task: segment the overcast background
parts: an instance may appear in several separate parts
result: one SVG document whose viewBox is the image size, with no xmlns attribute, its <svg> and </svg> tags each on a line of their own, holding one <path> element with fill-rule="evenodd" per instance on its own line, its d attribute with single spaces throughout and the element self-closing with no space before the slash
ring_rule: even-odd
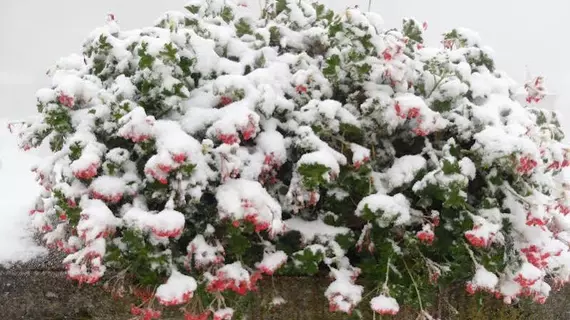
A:
<svg viewBox="0 0 570 320">
<path fill-rule="evenodd" d="M 466 27 L 477 31 L 487 45 L 494 49 L 498 68 L 505 70 L 517 81 L 523 81 L 527 64 L 534 75 L 545 75 L 547 87 L 558 94 L 557 108 L 562 115 L 563 122 L 570 124 L 570 92 L 570 61 L 569 56 L 570 22 L 570 1 L 566 0 L 400 0 L 373 0 L 373 10 L 383 16 L 388 26 L 399 26 L 402 17 L 414 17 L 421 21 L 427 21 L 429 25 L 427 39 L 428 44 L 437 44 L 442 33 L 454 27 Z M 0 0 L 0 118 L 22 118 L 35 112 L 35 91 L 49 83 L 44 73 L 58 58 L 75 52 L 79 53 L 83 39 L 92 29 L 103 24 L 107 13 L 113 11 L 123 29 L 128 29 L 150 25 L 166 10 L 183 10 L 184 0 L 98 0 L 94 1 L 74 0 Z M 358 4 L 363 9 L 368 8 L 368 0 L 349 0 L 345 1 L 325 0 L 324 2 L 336 9 L 341 9 Z"/>
</svg>

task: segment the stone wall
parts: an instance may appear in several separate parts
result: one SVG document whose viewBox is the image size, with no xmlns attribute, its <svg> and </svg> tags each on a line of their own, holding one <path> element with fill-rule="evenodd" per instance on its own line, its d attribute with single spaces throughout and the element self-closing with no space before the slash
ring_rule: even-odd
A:
<svg viewBox="0 0 570 320">
<path fill-rule="evenodd" d="M 126 320 L 131 318 L 129 311 L 130 301 L 115 301 L 99 287 L 87 286 L 80 287 L 65 279 L 65 274 L 58 264 L 58 257 L 49 260 L 11 267 L 10 269 L 0 269 L 0 319 L 5 320 L 19 319 L 32 320 L 85 320 L 89 319 L 108 320 Z M 249 319 L 272 320 L 339 320 L 348 318 L 340 314 L 331 314 L 327 312 L 328 306 L 323 294 L 328 283 L 327 279 L 295 277 L 277 277 L 264 280 L 259 292 L 244 308 L 248 309 Z M 437 309 L 431 312 L 440 314 L 441 319 L 474 320 L 508 320 L 525 319 L 548 320 L 570 320 L 570 307 L 567 302 L 570 292 L 570 288 L 559 292 L 553 292 L 546 305 L 523 304 L 516 306 L 506 306 L 491 297 L 481 302 L 471 297 L 467 297 L 463 290 L 454 290 L 455 294 L 446 293 L 441 295 Z M 271 308 L 259 306 L 267 305 L 276 292 L 288 302 L 278 307 Z M 398 316 L 392 319 L 401 320 L 416 319 L 417 313 L 409 310 L 402 310 Z M 371 314 L 366 314 L 364 319 L 373 319 Z M 167 314 L 164 319 L 183 319 L 171 317 Z"/>
</svg>

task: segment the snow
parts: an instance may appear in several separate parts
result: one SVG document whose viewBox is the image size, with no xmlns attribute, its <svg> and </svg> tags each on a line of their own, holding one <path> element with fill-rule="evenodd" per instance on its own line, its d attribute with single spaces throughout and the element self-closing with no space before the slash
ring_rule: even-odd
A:
<svg viewBox="0 0 570 320">
<path fill-rule="evenodd" d="M 485 269 L 483 266 L 479 266 L 472 281 L 475 286 L 489 290 L 494 290 L 497 285 L 499 282 L 499 278 L 494 274 Z"/>
<path fill-rule="evenodd" d="M 17 148 L 16 137 L 11 135 L 7 128 L 8 120 L 0 118 L 0 198 L 2 223 L 0 225 L 0 265 L 7 265 L 19 261 L 24 262 L 46 253 L 45 249 L 37 245 L 33 239 L 33 233 L 30 227 L 30 217 L 28 213 L 34 202 L 36 193 L 40 191 L 40 187 L 34 180 L 34 176 L 29 170 L 35 163 L 38 158 L 38 153 L 25 153 Z"/>
<path fill-rule="evenodd" d="M 380 314 L 394 314 L 398 313 L 400 308 L 398 302 L 394 298 L 383 295 L 372 298 L 370 302 L 371 309 Z"/>
<path fill-rule="evenodd" d="M 155 295 L 161 304 L 168 305 L 173 305 L 185 303 L 192 297 L 193 293 L 197 288 L 197 283 L 194 278 L 185 275 L 176 270 L 172 270 L 172 272 L 166 283 L 163 284 L 158 287 Z"/>
<path fill-rule="evenodd" d="M 329 240 L 340 234 L 345 234 L 351 231 L 349 228 L 343 227 L 337 227 L 325 224 L 322 220 L 306 221 L 304 219 L 293 217 L 283 222 L 287 230 L 291 230 L 298 231 L 302 236 L 303 242 L 312 242 L 316 238 L 322 240 Z"/>
<path fill-rule="evenodd" d="M 380 214 L 377 218 L 378 224 L 382 227 L 386 227 L 392 222 L 396 225 L 404 225 L 410 221 L 410 203 L 404 195 L 399 193 L 393 196 L 377 193 L 363 198 L 357 207 L 355 215 L 360 216 L 365 213 L 365 209 L 370 210 L 375 215 L 380 212 Z"/>
</svg>

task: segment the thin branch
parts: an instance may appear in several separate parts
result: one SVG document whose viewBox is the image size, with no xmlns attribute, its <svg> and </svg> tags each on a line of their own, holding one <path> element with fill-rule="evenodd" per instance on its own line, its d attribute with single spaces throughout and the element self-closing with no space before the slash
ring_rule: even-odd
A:
<svg viewBox="0 0 570 320">
<path fill-rule="evenodd" d="M 424 311 L 422 302 L 419 290 L 416 282 L 409 269 L 405 260 L 406 259 L 402 259 L 402 260 L 407 271 L 411 279 L 413 284 L 418 298 L 418 302 L 420 307 L 420 309 L 422 312 Z"/>
</svg>

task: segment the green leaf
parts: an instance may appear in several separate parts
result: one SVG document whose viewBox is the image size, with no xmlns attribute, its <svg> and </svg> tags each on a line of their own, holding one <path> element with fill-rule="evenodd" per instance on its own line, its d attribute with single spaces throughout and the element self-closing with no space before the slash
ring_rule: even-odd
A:
<svg viewBox="0 0 570 320">
<path fill-rule="evenodd" d="M 331 169 L 321 164 L 301 164 L 297 170 L 301 174 L 302 178 L 303 184 L 307 189 L 312 190 L 316 190 L 320 186 L 326 184 L 326 179 L 325 181 L 324 175 Z"/>
</svg>

